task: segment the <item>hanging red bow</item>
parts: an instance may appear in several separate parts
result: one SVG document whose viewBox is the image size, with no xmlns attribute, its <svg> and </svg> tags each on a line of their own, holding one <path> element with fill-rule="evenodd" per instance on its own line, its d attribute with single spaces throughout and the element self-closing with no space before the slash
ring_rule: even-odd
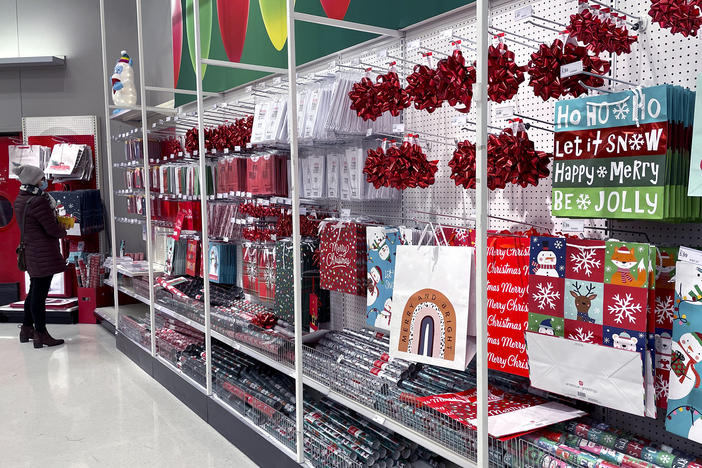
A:
<svg viewBox="0 0 702 468">
<path fill-rule="evenodd" d="M 528 70 L 526 66 L 518 66 L 515 62 L 515 56 L 514 52 L 510 51 L 504 43 L 500 42 L 497 46 L 491 45 L 488 50 L 488 96 L 493 102 L 500 103 L 511 99 L 517 94 L 520 84 L 525 81 L 524 71 Z"/>
<path fill-rule="evenodd" d="M 477 79 L 475 66 L 465 66 L 465 60 L 460 50 L 454 50 L 453 54 L 439 61 L 437 65 L 436 71 L 431 81 L 439 100 L 448 102 L 450 106 L 454 107 L 459 104 L 463 104 L 464 108 L 456 108 L 457 111 L 464 113 L 469 112 L 472 100 L 473 92 L 472 88 Z"/>
<path fill-rule="evenodd" d="M 685 37 L 692 36 L 696 36 L 699 29 L 702 24 L 702 15 L 700 10 L 702 3 L 698 0 L 652 0 L 649 14 L 654 22 L 659 23 L 661 27 L 670 29 L 672 34 L 680 33 Z"/>
</svg>

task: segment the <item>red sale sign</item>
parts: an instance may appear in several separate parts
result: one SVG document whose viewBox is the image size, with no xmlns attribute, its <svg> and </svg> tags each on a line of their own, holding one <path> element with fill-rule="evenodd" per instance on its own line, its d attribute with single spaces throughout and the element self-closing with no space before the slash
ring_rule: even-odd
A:
<svg viewBox="0 0 702 468">
<path fill-rule="evenodd" d="M 524 333 L 527 328 L 528 318 L 527 298 L 529 253 L 529 237 L 491 235 L 488 239 L 487 299 L 488 331 L 488 368 L 526 377 L 529 376 L 528 358 L 526 351 Z"/>
</svg>

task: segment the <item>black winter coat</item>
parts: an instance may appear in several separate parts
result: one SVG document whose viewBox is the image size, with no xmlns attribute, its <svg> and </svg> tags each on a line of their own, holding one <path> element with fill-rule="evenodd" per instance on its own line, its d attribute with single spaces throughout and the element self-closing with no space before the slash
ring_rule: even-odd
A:
<svg viewBox="0 0 702 468">
<path fill-rule="evenodd" d="M 15 202 L 15 216 L 18 224 L 22 230 L 23 217 L 25 209 L 28 209 L 23 234 L 27 271 L 31 277 L 45 277 L 65 271 L 66 263 L 60 251 L 59 244 L 59 238 L 66 236 L 66 231 L 59 225 L 54 211 L 51 207 L 49 199 L 41 194 L 35 195 L 21 190 Z"/>
</svg>

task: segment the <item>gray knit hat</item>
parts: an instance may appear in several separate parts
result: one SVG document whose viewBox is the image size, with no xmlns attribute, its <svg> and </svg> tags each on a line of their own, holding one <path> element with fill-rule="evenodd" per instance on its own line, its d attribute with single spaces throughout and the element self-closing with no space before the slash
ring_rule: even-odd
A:
<svg viewBox="0 0 702 468">
<path fill-rule="evenodd" d="M 41 180 L 45 175 L 43 171 L 38 167 L 30 165 L 22 165 L 13 169 L 13 173 L 18 176 L 20 181 L 22 184 L 33 185 L 38 186 Z"/>
</svg>

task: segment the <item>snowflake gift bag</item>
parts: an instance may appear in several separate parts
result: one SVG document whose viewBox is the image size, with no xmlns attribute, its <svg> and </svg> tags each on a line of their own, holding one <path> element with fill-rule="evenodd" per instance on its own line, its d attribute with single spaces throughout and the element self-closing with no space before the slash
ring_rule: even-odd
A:
<svg viewBox="0 0 702 468">
<path fill-rule="evenodd" d="M 328 221 L 320 224 L 320 274 L 321 288 L 329 290 L 362 296 L 366 294 L 367 261 L 366 256 L 366 230 L 364 225 L 352 222 L 344 222 Z"/>
<path fill-rule="evenodd" d="M 564 336 L 564 295 L 566 264 L 566 240 L 562 238 L 541 236 L 532 236 L 530 242 L 528 273 L 528 305 L 529 315 L 528 330 L 535 332 L 562 337 Z"/>
<path fill-rule="evenodd" d="M 402 239 L 408 236 L 401 236 L 401 228 L 396 228 L 380 226 L 368 226 L 366 230 L 367 250 L 367 301 L 366 322 L 368 326 L 389 330 L 391 316 L 392 296 L 396 258 L 396 246 L 402 244 Z"/>
<path fill-rule="evenodd" d="M 702 303 L 683 300 L 678 305 L 679 318 L 675 319 L 673 323 L 673 334 L 671 342 L 671 360 L 668 387 L 667 402 L 666 430 L 702 444 L 702 363 Z M 685 262 L 678 262 L 677 274 L 680 275 L 680 264 Z"/>
</svg>

